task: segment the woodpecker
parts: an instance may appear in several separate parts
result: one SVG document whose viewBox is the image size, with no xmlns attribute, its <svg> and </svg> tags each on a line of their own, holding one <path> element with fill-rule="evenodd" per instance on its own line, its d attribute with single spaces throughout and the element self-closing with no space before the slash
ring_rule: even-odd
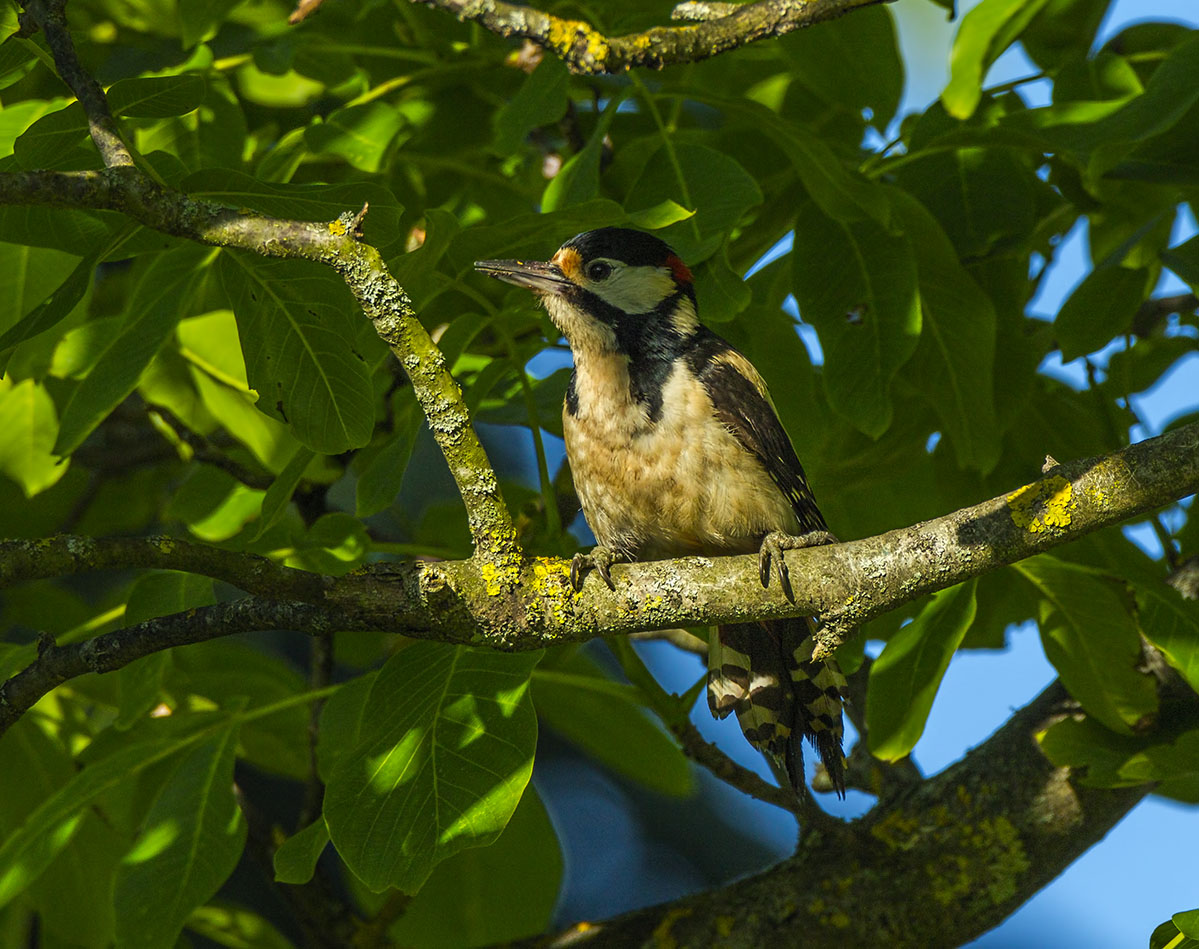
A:
<svg viewBox="0 0 1199 949">
<path fill-rule="evenodd" d="M 747 358 L 699 322 L 692 273 L 667 244 L 653 235 L 630 229 L 607 227 L 582 233 L 566 242 L 549 261 L 495 260 L 476 262 L 477 271 L 533 291 L 569 344 L 575 363 L 562 410 L 565 448 L 583 513 L 599 545 L 588 555 L 576 555 L 570 576 L 578 590 L 585 570 L 593 567 L 611 588 L 608 566 L 617 561 L 760 552 L 760 581 L 767 586 L 773 562 L 780 584 L 791 593 L 782 551 L 835 541 L 818 509 L 797 455 L 777 416 L 763 379 Z M 799 618 L 720 626 L 709 647 L 708 704 L 717 719 L 735 711 L 745 738 L 766 756 L 779 779 L 804 794 L 801 736 L 814 745 L 839 796 L 845 793 L 842 712 L 845 679 L 834 661 L 813 662 L 813 620 Z"/>
</svg>

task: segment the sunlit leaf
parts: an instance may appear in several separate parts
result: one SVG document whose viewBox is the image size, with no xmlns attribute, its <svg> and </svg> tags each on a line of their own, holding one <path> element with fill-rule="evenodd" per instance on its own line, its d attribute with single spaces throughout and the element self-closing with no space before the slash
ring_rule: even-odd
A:
<svg viewBox="0 0 1199 949">
<path fill-rule="evenodd" d="M 1044 555 L 1016 563 L 1016 569 L 1035 586 L 1043 598 L 1040 610 L 1041 639 L 1047 656 L 1057 670 L 1065 686 L 1089 714 L 1114 731 L 1125 734 L 1157 708 L 1157 695 L 1150 677 L 1137 669 L 1140 658 L 1140 640 L 1135 624 L 1111 584 L 1083 568 Z"/>
<path fill-rule="evenodd" d="M 238 730 L 229 726 L 193 747 L 183 758 L 147 814 L 141 832 L 116 873 L 114 893 L 117 943 L 132 947 L 156 947 L 173 944 L 191 913 L 213 895 L 235 866 L 245 843 L 246 823 L 233 795 L 233 772 Z"/>
<path fill-rule="evenodd" d="M 517 804 L 530 775 L 536 734 L 535 718 L 528 695 L 529 675 L 540 653 L 499 654 L 490 651 L 417 642 L 392 657 L 376 677 L 363 712 L 358 744 L 339 759 L 329 779 L 325 800 L 325 817 L 334 846 L 355 875 L 374 891 L 393 886 L 411 894 L 421 886 L 437 863 L 465 848 L 489 844 L 499 836 Z"/>
<path fill-rule="evenodd" d="M 933 701 L 949 663 L 973 622 L 976 610 L 975 581 L 969 581 L 936 594 L 914 619 L 891 637 L 882 653 L 871 667 L 866 711 L 867 729 L 871 751 L 876 757 L 889 761 L 899 760 L 909 754 L 923 733 Z"/>
<path fill-rule="evenodd" d="M 370 438 L 374 415 L 372 387 L 364 358 L 354 345 L 358 327 L 353 321 L 364 319 L 340 280 L 324 269 L 305 262 L 266 260 L 243 254 L 221 254 L 219 267 L 223 284 L 237 317 L 249 383 L 258 392 L 260 409 L 288 423 L 297 438 L 314 451 L 332 455 L 365 444 Z"/>
</svg>

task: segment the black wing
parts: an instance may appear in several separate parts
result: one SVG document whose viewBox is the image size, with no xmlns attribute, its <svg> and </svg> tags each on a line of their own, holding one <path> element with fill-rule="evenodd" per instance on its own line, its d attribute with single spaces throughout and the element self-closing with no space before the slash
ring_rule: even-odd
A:
<svg viewBox="0 0 1199 949">
<path fill-rule="evenodd" d="M 788 499 L 799 523 L 801 533 L 827 530 L 793 446 L 776 414 L 761 376 L 746 358 L 717 336 L 705 333 L 704 338 L 689 355 L 689 367 L 705 388 L 714 406 L 717 417 L 749 452 L 761 462 L 771 478 Z"/>
</svg>

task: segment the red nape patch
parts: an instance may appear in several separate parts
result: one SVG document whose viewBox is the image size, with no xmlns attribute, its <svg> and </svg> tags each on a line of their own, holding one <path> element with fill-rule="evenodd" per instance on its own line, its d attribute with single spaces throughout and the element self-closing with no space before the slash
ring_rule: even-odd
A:
<svg viewBox="0 0 1199 949">
<path fill-rule="evenodd" d="M 676 255 L 671 254 L 667 259 L 666 264 L 671 270 L 675 280 L 679 282 L 693 283 L 693 275 L 685 263 Z"/>
</svg>

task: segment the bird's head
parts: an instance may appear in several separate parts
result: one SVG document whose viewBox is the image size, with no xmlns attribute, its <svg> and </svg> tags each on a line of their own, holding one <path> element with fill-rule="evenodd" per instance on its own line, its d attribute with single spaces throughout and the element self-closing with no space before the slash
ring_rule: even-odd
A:
<svg viewBox="0 0 1199 949">
<path fill-rule="evenodd" d="M 665 242 L 650 234 L 626 228 L 606 227 L 579 234 L 565 243 L 549 261 L 497 260 L 475 262 L 475 269 L 496 278 L 531 290 L 540 297 L 552 320 L 575 350 L 619 350 L 628 336 L 665 331 L 686 337 L 697 328 L 692 272 Z"/>
</svg>

